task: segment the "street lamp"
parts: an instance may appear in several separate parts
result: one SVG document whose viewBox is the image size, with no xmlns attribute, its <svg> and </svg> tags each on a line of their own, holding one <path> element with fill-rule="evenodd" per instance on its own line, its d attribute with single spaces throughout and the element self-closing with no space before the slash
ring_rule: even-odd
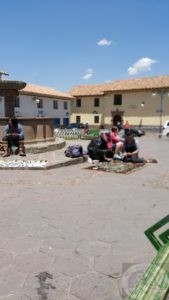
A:
<svg viewBox="0 0 169 300">
<path fill-rule="evenodd" d="M 152 92 L 152 96 L 154 96 L 159 95 L 160 97 L 160 109 L 156 111 L 159 112 L 160 121 L 159 128 L 159 138 L 161 138 L 162 134 L 162 125 L 163 109 L 163 100 L 165 95 L 169 93 L 168 92 L 166 89 L 162 88 L 161 89 L 154 92 Z"/>
<path fill-rule="evenodd" d="M 31 98 L 34 100 L 32 101 L 36 101 L 34 102 L 38 103 L 40 102 L 40 99 L 36 97 Z"/>
<path fill-rule="evenodd" d="M 141 108 L 144 108 L 145 104 L 145 102 L 143 100 L 141 103 Z M 142 126 L 142 119 L 140 119 L 139 127 L 141 128 Z"/>
</svg>

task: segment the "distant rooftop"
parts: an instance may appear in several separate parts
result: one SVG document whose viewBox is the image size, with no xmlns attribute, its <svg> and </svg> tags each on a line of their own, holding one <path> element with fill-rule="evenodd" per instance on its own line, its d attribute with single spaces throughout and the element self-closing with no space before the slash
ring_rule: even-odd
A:
<svg viewBox="0 0 169 300">
<path fill-rule="evenodd" d="M 104 95 L 105 93 L 112 92 L 120 92 L 129 91 L 146 90 L 150 90 L 162 88 L 166 88 L 169 89 L 169 76 L 167 75 L 165 76 L 149 77 L 139 78 L 124 80 L 117 80 L 107 83 L 103 84 L 87 85 L 78 85 L 69 90 L 69 94 L 70 94 L 75 97 L 86 96 L 94 96 Z"/>
<path fill-rule="evenodd" d="M 73 98 L 70 94 L 64 93 L 60 91 L 50 87 L 41 86 L 32 84 L 27 84 L 25 88 L 20 91 L 20 94 L 31 95 L 44 96 L 51 98 L 69 99 L 71 100 Z"/>
</svg>

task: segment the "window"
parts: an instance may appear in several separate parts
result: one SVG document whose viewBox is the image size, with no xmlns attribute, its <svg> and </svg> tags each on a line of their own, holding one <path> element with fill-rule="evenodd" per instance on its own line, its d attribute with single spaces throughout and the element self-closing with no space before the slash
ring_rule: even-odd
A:
<svg viewBox="0 0 169 300">
<path fill-rule="evenodd" d="M 114 105 L 122 105 L 122 95 L 120 94 L 115 94 L 114 97 Z"/>
<path fill-rule="evenodd" d="M 68 103 L 65 101 L 64 100 L 63 106 L 64 110 L 67 110 L 68 108 Z"/>
<path fill-rule="evenodd" d="M 20 106 L 20 99 L 17 95 L 14 100 L 14 106 L 15 108 L 19 108 Z"/>
<path fill-rule="evenodd" d="M 55 100 L 53 102 L 53 109 L 58 109 L 58 102 L 59 101 Z"/>
<path fill-rule="evenodd" d="M 98 125 L 99 121 L 99 116 L 94 116 L 94 123 L 97 123 Z"/>
<path fill-rule="evenodd" d="M 79 98 L 77 99 L 76 100 L 76 107 L 81 107 L 81 99 Z"/>
<path fill-rule="evenodd" d="M 94 107 L 99 107 L 100 105 L 100 99 L 98 98 L 94 98 Z"/>
<path fill-rule="evenodd" d="M 37 104 L 37 108 L 41 108 L 39 109 L 43 108 L 43 100 L 41 99 L 39 99 L 39 102 Z"/>
<path fill-rule="evenodd" d="M 76 123 L 80 123 L 81 121 L 81 120 L 80 116 L 76 116 Z"/>
</svg>

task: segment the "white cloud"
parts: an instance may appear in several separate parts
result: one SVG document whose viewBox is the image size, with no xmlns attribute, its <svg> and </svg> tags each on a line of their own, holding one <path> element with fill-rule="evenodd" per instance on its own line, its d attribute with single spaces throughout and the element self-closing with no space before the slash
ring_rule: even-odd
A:
<svg viewBox="0 0 169 300">
<path fill-rule="evenodd" d="M 158 61 L 153 60 L 149 58 L 143 58 L 139 60 L 130 67 L 128 69 L 128 74 L 130 75 L 134 75 L 139 73 L 143 71 L 150 71 L 151 69 L 152 64 L 156 63 Z"/>
<path fill-rule="evenodd" d="M 93 76 L 94 72 L 91 68 L 87 68 L 89 69 L 85 70 L 85 74 L 86 73 L 83 77 L 83 79 L 87 80 L 91 78 Z"/>
<path fill-rule="evenodd" d="M 87 74 L 83 76 L 83 79 L 87 80 L 91 78 L 93 75 L 94 74 Z"/>
<path fill-rule="evenodd" d="M 110 46 L 112 42 L 113 41 L 108 40 L 105 38 L 104 38 L 98 42 L 97 41 L 97 45 L 102 46 Z"/>
<path fill-rule="evenodd" d="M 103 81 L 106 83 L 111 83 L 112 81 L 113 80 L 108 80 L 110 79 Z"/>
</svg>

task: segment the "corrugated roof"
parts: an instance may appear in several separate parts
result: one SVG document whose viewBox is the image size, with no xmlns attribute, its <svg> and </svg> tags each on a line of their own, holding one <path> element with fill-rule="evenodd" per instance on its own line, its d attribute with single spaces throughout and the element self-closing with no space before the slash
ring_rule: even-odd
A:
<svg viewBox="0 0 169 300">
<path fill-rule="evenodd" d="M 27 84 L 26 87 L 19 92 L 21 94 L 32 95 L 45 96 L 51 98 L 71 99 L 70 100 L 73 98 L 70 94 L 64 93 L 60 91 L 50 87 L 46 87 L 32 84 Z"/>
<path fill-rule="evenodd" d="M 96 96 L 103 95 L 107 92 L 120 92 L 127 91 L 146 90 L 150 90 L 162 88 L 166 88 L 169 89 L 169 77 L 167 74 L 166 76 L 150 77 L 139 78 L 124 80 L 117 80 L 107 83 L 103 84 L 89 85 L 78 85 L 69 90 L 69 94 L 70 94 L 75 97 L 86 96 Z"/>
</svg>

